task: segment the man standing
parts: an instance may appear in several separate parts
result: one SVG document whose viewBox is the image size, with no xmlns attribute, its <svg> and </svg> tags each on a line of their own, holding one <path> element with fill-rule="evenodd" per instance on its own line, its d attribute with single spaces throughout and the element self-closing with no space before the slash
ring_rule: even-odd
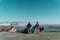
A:
<svg viewBox="0 0 60 40">
<path fill-rule="evenodd" d="M 36 30 L 37 35 L 40 31 L 39 30 L 39 25 L 37 21 L 35 26 Z"/>
<path fill-rule="evenodd" d="M 29 21 L 26 27 L 23 31 L 22 33 L 28 33 L 28 31 L 32 26 Z"/>
<path fill-rule="evenodd" d="M 29 21 L 26 27 L 27 29 L 28 27 L 28 29 L 32 27 L 32 26 Z"/>
</svg>

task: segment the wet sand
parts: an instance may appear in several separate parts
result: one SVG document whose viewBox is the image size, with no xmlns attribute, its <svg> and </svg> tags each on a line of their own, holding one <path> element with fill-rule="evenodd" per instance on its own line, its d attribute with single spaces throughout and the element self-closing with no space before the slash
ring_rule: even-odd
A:
<svg viewBox="0 0 60 40">
<path fill-rule="evenodd" d="M 41 32 L 38 34 L 25 34 L 17 33 L 5 32 L 0 32 L 0 40 L 60 40 L 60 32 Z"/>
</svg>

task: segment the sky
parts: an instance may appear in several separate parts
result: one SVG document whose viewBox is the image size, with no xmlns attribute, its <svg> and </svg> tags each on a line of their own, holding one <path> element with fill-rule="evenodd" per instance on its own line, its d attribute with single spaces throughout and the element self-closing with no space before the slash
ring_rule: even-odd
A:
<svg viewBox="0 0 60 40">
<path fill-rule="evenodd" d="M 0 0 L 0 22 L 30 22 L 28 21 L 32 22 L 36 22 L 37 21 L 43 24 L 60 24 L 60 0 Z"/>
</svg>

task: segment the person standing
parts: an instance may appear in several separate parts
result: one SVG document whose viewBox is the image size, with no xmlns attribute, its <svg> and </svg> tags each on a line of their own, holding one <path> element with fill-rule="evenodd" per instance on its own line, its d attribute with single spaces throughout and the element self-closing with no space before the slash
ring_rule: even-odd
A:
<svg viewBox="0 0 60 40">
<path fill-rule="evenodd" d="M 28 24 L 27 24 L 25 29 L 24 29 L 22 33 L 28 33 L 28 31 L 32 26 L 29 21 Z"/>
<path fill-rule="evenodd" d="M 29 21 L 26 27 L 27 29 L 28 27 L 28 29 L 32 27 L 32 26 Z"/>
<path fill-rule="evenodd" d="M 39 25 L 37 21 L 35 27 L 36 28 L 36 32 L 38 35 L 40 31 L 39 30 L 40 26 L 39 28 Z"/>
</svg>

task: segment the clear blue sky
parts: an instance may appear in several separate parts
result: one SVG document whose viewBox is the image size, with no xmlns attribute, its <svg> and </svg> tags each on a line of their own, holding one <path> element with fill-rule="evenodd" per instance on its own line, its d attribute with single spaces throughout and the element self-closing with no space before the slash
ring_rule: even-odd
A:
<svg viewBox="0 0 60 40">
<path fill-rule="evenodd" d="M 29 22 L 27 21 L 34 22 L 39 21 L 41 23 L 55 23 L 53 24 L 58 23 L 59 25 L 60 21 L 60 0 L 0 0 L 0 22 L 10 22 L 14 21 L 18 22 L 16 21 L 25 22 Z"/>
</svg>

